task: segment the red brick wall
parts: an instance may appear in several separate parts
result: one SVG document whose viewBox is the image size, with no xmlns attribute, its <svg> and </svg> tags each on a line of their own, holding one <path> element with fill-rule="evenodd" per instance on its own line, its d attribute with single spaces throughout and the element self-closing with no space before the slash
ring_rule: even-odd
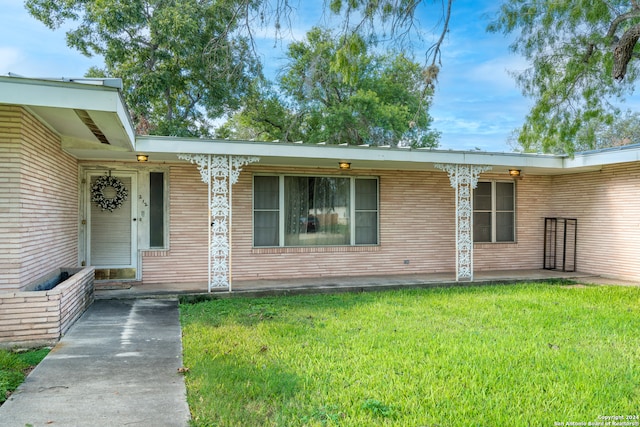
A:
<svg viewBox="0 0 640 427">
<path fill-rule="evenodd" d="M 14 107 L 0 106 L 0 291 L 18 289 L 21 266 L 20 259 L 20 210 L 21 206 L 19 194 L 20 176 L 21 140 L 21 120 L 23 113 L 21 109 Z"/>
<path fill-rule="evenodd" d="M 252 248 L 252 177 L 254 173 L 297 173 L 338 175 L 335 170 L 268 168 L 258 164 L 245 167 L 233 189 L 233 247 L 232 270 L 234 280 L 269 279 L 323 276 L 455 272 L 455 208 L 454 193 L 445 172 L 366 171 L 367 175 L 378 176 L 380 180 L 380 245 L 373 247 L 279 248 Z M 637 255 L 640 250 L 640 164 L 605 167 L 601 172 L 547 176 L 527 175 L 516 181 L 516 243 L 476 244 L 474 248 L 474 271 L 543 268 L 544 216 L 566 216 L 578 218 L 578 271 L 614 277 L 640 279 L 640 269 Z M 207 282 L 207 229 L 206 184 L 202 183 L 194 165 L 173 165 L 170 174 L 171 213 L 170 218 L 170 250 L 146 252 L 143 260 L 144 282 Z M 480 180 L 508 180 L 506 175 L 484 173 Z M 359 174 L 356 169 L 345 174 Z"/>
<path fill-rule="evenodd" d="M 143 281 L 149 283 L 190 282 L 206 282 L 208 266 L 208 230 L 207 185 L 201 181 L 200 173 L 194 165 L 171 167 L 169 175 L 169 251 L 158 250 L 144 251 L 142 259 Z"/>
<path fill-rule="evenodd" d="M 254 173 L 294 173 L 339 175 L 336 170 L 270 168 L 255 165 L 245 167 L 233 189 L 233 202 L 232 271 L 234 280 L 266 279 L 353 275 L 435 273 L 455 271 L 455 206 L 454 193 L 445 172 L 415 172 L 376 170 L 366 171 L 367 175 L 380 177 L 380 245 L 371 247 L 277 248 L 252 248 L 252 178 Z M 143 252 L 143 281 L 148 283 L 191 282 L 207 282 L 207 185 L 201 182 L 199 173 L 194 165 L 173 165 L 170 174 L 170 250 Z M 517 182 L 517 244 L 489 244 L 475 245 L 475 270 L 529 269 L 540 268 L 542 261 L 543 218 L 551 179 L 546 177 L 531 176 Z M 482 179 L 509 179 L 505 176 L 483 174 Z M 345 175 L 356 175 L 363 172 L 352 170 Z"/>
<path fill-rule="evenodd" d="M 55 343 L 84 312 L 94 300 L 94 270 L 92 266 L 77 270 L 70 278 L 49 291 L 7 292 L 0 293 L 0 348 L 9 348 L 16 345 L 25 345 L 36 346 L 46 344 Z"/>
<path fill-rule="evenodd" d="M 234 188 L 234 245 L 233 266 L 234 278 L 238 280 L 244 279 L 389 274 L 403 274 L 450 271 L 455 271 L 454 208 L 453 191 L 450 186 L 447 174 L 440 172 L 431 173 L 381 170 L 365 171 L 367 175 L 379 177 L 380 205 L 380 245 L 373 247 L 282 248 L 252 248 L 252 214 L 251 210 L 252 172 L 327 174 L 336 174 L 336 170 L 291 170 L 254 167 L 247 167 Z M 355 170 L 348 174 L 358 175 Z"/>
<path fill-rule="evenodd" d="M 528 175 L 516 181 L 516 243 L 508 243 L 474 244 L 474 271 L 533 269 L 542 268 L 543 262 L 544 228 L 544 217 L 548 209 L 548 202 L 551 191 L 551 177 Z M 509 179 L 504 176 L 488 174 L 482 174 L 481 179 Z"/>
<path fill-rule="evenodd" d="M 553 192 L 549 209 L 549 216 L 557 216 L 577 218 L 577 271 L 610 277 L 640 281 L 640 162 L 611 166 L 605 166 L 601 171 L 589 173 L 553 176 L 551 180 Z"/>
<path fill-rule="evenodd" d="M 0 106 L 0 254 L 0 291 L 17 290 L 34 282 L 56 268 L 77 266 L 78 260 L 78 165 L 75 159 L 62 151 L 60 139 L 21 107 Z"/>
</svg>

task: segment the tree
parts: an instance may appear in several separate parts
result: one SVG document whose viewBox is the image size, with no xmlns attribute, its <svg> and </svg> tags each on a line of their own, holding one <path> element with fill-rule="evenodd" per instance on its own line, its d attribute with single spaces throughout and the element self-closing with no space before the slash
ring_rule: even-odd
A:
<svg viewBox="0 0 640 427">
<path fill-rule="evenodd" d="M 262 132 L 262 138 L 290 141 L 298 139 L 312 143 L 337 143 L 381 145 L 402 145 L 426 147 L 436 147 L 439 134 L 429 128 L 432 120 L 428 113 L 432 93 L 431 86 L 425 82 L 423 67 L 412 61 L 403 54 L 372 54 L 367 51 L 366 43 L 361 40 L 361 46 L 349 56 L 350 68 L 349 77 L 345 78 L 340 65 L 336 63 L 342 40 L 327 30 L 313 28 L 307 35 L 306 41 L 290 43 L 287 55 L 289 60 L 279 81 L 279 87 L 283 96 L 278 97 L 273 94 L 256 98 L 255 102 L 250 103 L 235 120 L 246 128 L 254 128 L 256 137 Z"/>
<path fill-rule="evenodd" d="M 287 107 L 281 98 L 272 87 L 270 82 L 257 78 L 245 100 L 242 109 L 229 117 L 225 123 L 216 129 L 216 137 L 260 141 L 297 141 L 302 140 L 303 136 L 298 126 L 299 118 L 291 109 Z"/>
<path fill-rule="evenodd" d="M 441 10 L 441 18 L 437 26 L 433 27 L 434 31 L 439 27 L 439 38 L 425 50 L 425 70 L 424 79 L 427 84 L 431 86 L 435 85 L 441 64 L 441 48 L 449 29 L 453 0 L 434 0 L 430 2 L 423 0 L 329 0 L 329 9 L 334 15 L 342 17 L 340 34 L 342 41 L 336 52 L 336 66 L 344 75 L 348 79 L 353 70 L 350 60 L 354 52 L 360 52 L 363 47 L 361 40 L 366 39 L 373 44 L 388 42 L 405 50 L 410 47 L 412 38 L 422 39 L 424 35 L 416 17 L 417 12 L 420 6 L 429 3 L 440 4 Z"/>
<path fill-rule="evenodd" d="M 544 151 L 573 153 L 575 149 L 596 148 L 600 142 L 598 136 L 603 129 L 612 129 L 620 112 L 618 107 L 624 100 L 624 96 L 633 91 L 639 70 L 636 59 L 640 56 L 640 48 L 637 42 L 640 36 L 640 7 L 636 1 L 604 0 L 549 1 L 538 0 L 506 0 L 497 18 L 490 26 L 488 30 L 519 33 L 511 48 L 532 62 L 532 68 L 517 76 L 517 80 L 526 95 L 532 97 L 535 103 L 518 134 L 519 144 L 527 151 L 540 149 Z"/>
<path fill-rule="evenodd" d="M 593 130 L 595 137 L 595 145 L 590 144 L 592 140 L 590 136 L 582 139 L 580 133 L 577 138 L 578 146 L 578 150 L 584 151 L 590 149 L 600 149 L 612 147 L 618 147 L 640 142 L 640 113 L 627 111 L 625 115 L 617 118 L 611 126 L 600 126 Z"/>
<path fill-rule="evenodd" d="M 253 78 L 259 74 L 259 65 L 254 59 L 247 37 L 240 34 L 238 28 L 256 2 L 245 0 L 107 0 L 96 1 L 76 0 L 26 0 L 26 7 L 31 14 L 51 29 L 55 29 L 67 21 L 77 24 L 76 28 L 67 31 L 67 44 L 88 56 L 99 55 L 104 56 L 104 67 L 93 67 L 87 74 L 92 77 L 118 76 L 123 79 L 125 97 L 137 129 L 162 135 L 187 136 L 208 136 L 211 131 L 210 120 L 229 110 L 237 109 Z"/>
<path fill-rule="evenodd" d="M 278 39 L 291 25 L 291 16 L 299 3 L 288 0 L 174 0 L 26 0 L 25 4 L 30 14 L 53 30 L 67 22 L 76 26 L 66 32 L 68 45 L 88 56 L 98 55 L 104 57 L 104 66 L 89 69 L 88 77 L 122 77 L 124 84 L 126 101 L 130 108 L 137 131 L 180 136 L 208 136 L 211 132 L 211 120 L 231 111 L 237 111 L 244 101 L 258 98 L 245 98 L 254 80 L 260 76 L 260 63 L 256 60 L 254 34 L 258 28 L 272 27 Z M 369 46 L 393 39 L 395 45 L 420 30 L 414 23 L 415 9 L 423 2 L 411 0 L 331 0 L 323 3 L 333 15 L 341 18 L 340 45 L 336 47 L 332 69 L 347 81 L 356 73 L 357 59 Z M 432 61 L 424 75 L 424 82 L 433 88 L 438 72 L 440 46 L 447 29 L 452 0 L 443 1 L 443 28 L 440 40 L 430 49 Z"/>
<path fill-rule="evenodd" d="M 622 116 L 617 117 L 611 125 L 604 124 L 599 120 L 593 120 L 584 124 L 576 134 L 573 143 L 574 151 L 587 151 L 597 149 L 602 149 L 622 146 L 637 143 L 640 139 L 640 113 L 634 112 L 629 110 Z M 526 147 L 522 147 L 518 140 L 518 132 L 515 132 L 509 139 L 509 143 L 514 150 L 519 151 L 532 151 L 541 152 L 543 149 L 540 140 L 537 144 Z M 551 152 L 557 154 L 565 153 L 558 147 L 554 147 Z"/>
<path fill-rule="evenodd" d="M 67 31 L 67 44 L 88 56 L 98 55 L 104 57 L 104 66 L 91 68 L 87 75 L 91 77 L 121 77 L 124 83 L 125 97 L 138 130 L 168 135 L 191 136 L 208 136 L 211 130 L 210 121 L 226 112 L 237 110 L 243 103 L 253 80 L 260 75 L 260 64 L 255 58 L 254 32 L 259 28 L 272 27 L 276 37 L 281 37 L 287 27 L 291 28 L 291 15 L 299 3 L 288 0 L 269 1 L 261 0 L 26 0 L 25 4 L 30 14 L 53 30 L 67 22 L 76 26 Z M 334 70 L 347 80 L 355 73 L 353 60 L 369 45 L 388 39 L 403 40 L 418 29 L 413 20 L 416 7 L 423 2 L 411 0 L 331 0 L 324 3 L 335 17 L 341 17 L 341 44 L 335 50 Z M 438 71 L 439 51 L 448 23 L 452 0 L 447 0 L 442 35 L 431 51 L 433 60 L 424 76 L 425 82 L 433 87 Z"/>
</svg>

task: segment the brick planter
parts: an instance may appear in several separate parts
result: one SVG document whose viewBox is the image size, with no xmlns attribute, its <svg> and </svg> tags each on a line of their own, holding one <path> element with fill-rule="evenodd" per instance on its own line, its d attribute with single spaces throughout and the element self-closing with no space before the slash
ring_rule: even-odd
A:
<svg viewBox="0 0 640 427">
<path fill-rule="evenodd" d="M 94 300 L 94 267 L 68 268 L 58 269 L 47 276 L 42 280 L 47 280 L 51 277 L 63 273 L 67 273 L 71 276 L 50 290 L 10 292 L 0 293 L 0 347 L 26 346 L 31 347 L 51 344 L 55 343 L 84 312 Z"/>
</svg>

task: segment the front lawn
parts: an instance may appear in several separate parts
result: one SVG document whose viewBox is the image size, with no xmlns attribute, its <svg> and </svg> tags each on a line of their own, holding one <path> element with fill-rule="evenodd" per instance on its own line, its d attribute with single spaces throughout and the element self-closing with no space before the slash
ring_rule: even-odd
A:
<svg viewBox="0 0 640 427">
<path fill-rule="evenodd" d="M 193 304 L 180 304 L 188 401 L 195 426 L 367 426 L 374 425 L 401 426 L 551 426 L 570 423 L 606 422 L 608 416 L 624 416 L 638 423 L 640 395 L 640 289 L 620 287 L 573 287 L 556 284 L 522 284 L 505 286 L 465 287 L 306 296 L 219 299 Z"/>
<path fill-rule="evenodd" d="M 40 363 L 49 352 L 50 348 L 40 348 L 42 349 L 31 350 L 22 352 L 18 352 L 0 349 L 0 404 L 4 403 L 13 391 L 20 385 L 31 370 Z"/>
</svg>

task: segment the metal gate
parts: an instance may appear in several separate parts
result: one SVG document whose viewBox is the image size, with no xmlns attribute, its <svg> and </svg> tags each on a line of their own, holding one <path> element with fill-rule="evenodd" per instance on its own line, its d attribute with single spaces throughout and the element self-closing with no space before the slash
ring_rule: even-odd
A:
<svg viewBox="0 0 640 427">
<path fill-rule="evenodd" d="M 544 240 L 543 268 L 549 270 L 560 270 L 566 272 L 576 272 L 577 224 L 577 219 L 571 218 L 545 217 Z"/>
</svg>

